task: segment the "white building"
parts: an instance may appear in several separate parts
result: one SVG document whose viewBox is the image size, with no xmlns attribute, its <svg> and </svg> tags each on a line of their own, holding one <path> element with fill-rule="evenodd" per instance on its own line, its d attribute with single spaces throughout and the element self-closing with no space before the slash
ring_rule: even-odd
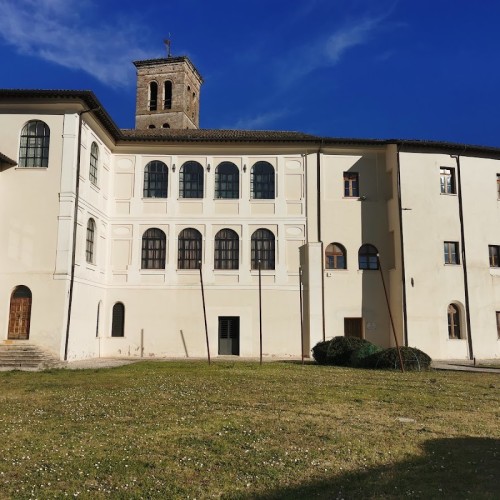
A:
<svg viewBox="0 0 500 500">
<path fill-rule="evenodd" d="M 436 359 L 494 358 L 500 356 L 500 149 L 420 141 L 351 140 L 317 137 L 300 133 L 198 129 L 201 77 L 186 56 L 135 62 L 138 72 L 136 129 L 120 131 L 90 91 L 0 90 L 0 343 L 33 343 L 69 360 L 102 356 L 144 356 L 195 357 L 207 355 L 206 330 L 212 355 L 260 356 L 259 261 L 261 266 L 263 355 L 299 356 L 319 341 L 337 335 L 357 335 L 383 346 L 393 345 L 393 334 L 377 259 L 379 253 L 396 333 L 401 344 L 418 347 Z M 303 334 L 302 339 L 299 293 L 299 266 L 303 281 Z M 201 262 L 207 319 L 205 328 L 199 268 Z"/>
</svg>

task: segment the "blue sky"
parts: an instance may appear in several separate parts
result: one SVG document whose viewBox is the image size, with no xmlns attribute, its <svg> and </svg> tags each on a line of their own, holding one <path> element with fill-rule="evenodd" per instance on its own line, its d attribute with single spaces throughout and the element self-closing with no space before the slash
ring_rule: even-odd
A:
<svg viewBox="0 0 500 500">
<path fill-rule="evenodd" d="M 120 128 L 134 127 L 135 99 L 135 70 L 131 60 L 162 57 L 166 54 L 162 40 L 171 34 L 173 55 L 188 55 L 205 79 L 201 94 L 201 127 L 279 130 L 296 130 L 319 135 L 336 137 L 429 139 L 500 147 L 500 42 L 500 2 L 496 0 L 280 0 L 168 0 L 145 2 L 122 0 L 0 0 L 0 57 L 3 63 L 0 88 L 92 89 Z"/>
</svg>

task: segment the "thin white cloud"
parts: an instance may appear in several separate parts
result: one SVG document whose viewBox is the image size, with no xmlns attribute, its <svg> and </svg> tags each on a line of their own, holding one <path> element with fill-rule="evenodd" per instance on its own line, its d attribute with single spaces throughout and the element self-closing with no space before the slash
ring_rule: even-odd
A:
<svg viewBox="0 0 500 500">
<path fill-rule="evenodd" d="M 375 36 L 377 31 L 392 10 L 392 7 L 389 12 L 381 16 L 375 17 L 365 17 L 350 24 L 347 24 L 333 32 L 321 38 L 315 42 L 300 48 L 280 66 L 281 80 L 289 84 L 293 83 L 297 80 L 302 78 L 314 71 L 321 68 L 332 67 L 340 63 L 341 61 L 353 47 L 365 45 Z"/>
<path fill-rule="evenodd" d="M 234 125 L 223 128 L 233 129 L 254 130 L 263 129 L 270 126 L 273 122 L 286 116 L 290 114 L 289 110 L 284 109 L 266 112 L 252 117 L 243 118 L 239 119 Z"/>
<path fill-rule="evenodd" d="M 84 19 L 85 15 L 92 6 L 90 0 L 77 1 L 73 0 L 0 0 L 0 12 L 2 12 L 2 26 L 0 36 L 8 44 L 12 45 L 21 53 L 44 59 L 67 68 L 84 71 L 103 83 L 114 87 L 126 85 L 132 82 L 134 74 L 130 62 L 135 59 L 145 58 L 146 54 L 138 48 L 140 28 L 132 24 L 100 24 L 96 18 L 90 26 Z"/>
</svg>

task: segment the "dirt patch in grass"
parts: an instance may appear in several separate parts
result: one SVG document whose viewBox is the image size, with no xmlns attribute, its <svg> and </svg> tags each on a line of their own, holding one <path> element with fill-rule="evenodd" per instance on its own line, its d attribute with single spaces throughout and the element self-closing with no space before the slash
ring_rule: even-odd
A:
<svg viewBox="0 0 500 500">
<path fill-rule="evenodd" d="M 217 363 L 147 362 L 106 370 L 58 370 L 38 373 L 0 372 L 0 497 L 13 498 L 76 496 L 84 498 L 116 497 L 121 498 L 391 498 L 412 497 L 494 498 L 500 489 L 499 476 L 498 375 L 485 373 L 428 372 L 418 373 L 379 372 L 287 363 Z"/>
</svg>

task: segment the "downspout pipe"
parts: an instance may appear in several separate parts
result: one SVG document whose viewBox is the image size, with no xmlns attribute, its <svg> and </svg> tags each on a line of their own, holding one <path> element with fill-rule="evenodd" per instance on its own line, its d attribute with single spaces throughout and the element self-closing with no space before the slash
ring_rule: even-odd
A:
<svg viewBox="0 0 500 500">
<path fill-rule="evenodd" d="M 471 327 L 470 308 L 467 267 L 466 252 L 465 230 L 464 228 L 463 205 L 461 173 L 460 155 L 449 155 L 456 160 L 457 174 L 457 189 L 459 209 L 460 230 L 462 243 L 461 248 L 462 262 L 462 266 L 464 278 L 465 311 L 467 331 L 467 340 L 469 359 L 473 360 L 474 358 Z M 462 155 L 464 154 L 467 148 L 465 147 Z"/>
<path fill-rule="evenodd" d="M 81 154 L 81 142 L 83 115 L 90 112 L 97 111 L 101 107 L 97 107 L 78 112 L 79 119 L 78 132 L 77 146 L 76 169 L 75 198 L 73 220 L 72 250 L 71 259 L 70 279 L 66 328 L 65 338 L 64 361 L 67 361 L 71 320 L 74 285 L 76 253 L 77 227 L 77 223 L 80 189 Z"/>
<path fill-rule="evenodd" d="M 405 268 L 405 253 L 403 229 L 402 206 L 401 183 L 401 172 L 400 155 L 403 145 L 402 143 L 397 143 L 397 191 L 399 218 L 400 242 L 401 265 L 402 281 L 402 295 L 403 317 L 403 326 L 404 346 L 408 346 L 408 332 L 407 309 L 406 271 Z"/>
<path fill-rule="evenodd" d="M 325 304 L 325 282 L 323 265 L 324 259 L 324 244 L 322 240 L 322 235 L 321 230 L 322 226 L 321 213 L 321 159 L 323 144 L 323 140 L 322 138 L 317 153 L 317 228 L 318 240 L 321 244 L 321 276 L 322 292 L 321 290 L 322 298 L 322 332 L 323 342 L 326 338 Z"/>
</svg>

